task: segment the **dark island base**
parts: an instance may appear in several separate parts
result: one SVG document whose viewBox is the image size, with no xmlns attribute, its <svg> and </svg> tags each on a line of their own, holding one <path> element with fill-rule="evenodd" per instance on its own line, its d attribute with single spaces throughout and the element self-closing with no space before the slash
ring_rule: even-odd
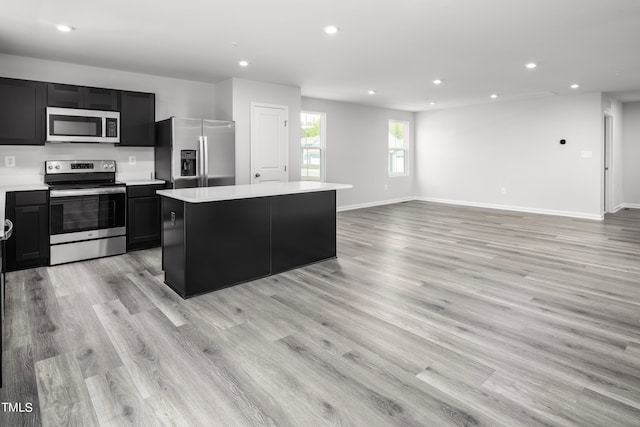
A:
<svg viewBox="0 0 640 427">
<path fill-rule="evenodd" d="M 163 227 L 162 244 L 163 249 L 162 260 L 165 273 L 165 283 L 183 298 L 187 298 L 330 259 L 336 258 L 336 194 L 334 190 L 318 192 L 202 203 L 189 203 L 162 196 Z"/>
</svg>

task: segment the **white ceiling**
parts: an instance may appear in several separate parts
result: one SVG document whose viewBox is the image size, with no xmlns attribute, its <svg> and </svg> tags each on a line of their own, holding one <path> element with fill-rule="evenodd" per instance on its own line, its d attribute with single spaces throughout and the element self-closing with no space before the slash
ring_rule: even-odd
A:
<svg viewBox="0 0 640 427">
<path fill-rule="evenodd" d="M 104 2 L 81 0 L 0 0 L 0 52 L 5 53 L 214 83 L 233 77 L 299 86 L 304 96 L 332 99 L 412 111 L 571 93 L 570 83 L 581 83 L 580 91 L 612 92 L 625 101 L 640 100 L 640 0 L 330 0 L 312 1 L 290 0 L 109 0 Z M 64 34 L 54 29 L 57 22 L 76 26 L 75 32 Z M 333 23 L 342 30 L 335 36 L 326 35 L 322 28 Z M 539 64 L 535 70 L 527 70 L 523 65 L 532 60 Z M 248 68 L 239 68 L 239 59 L 251 61 Z M 432 85 L 435 78 L 444 79 L 441 86 Z M 491 92 L 501 95 L 497 100 L 489 100 Z M 370 88 L 378 92 L 373 96 L 366 94 Z"/>
</svg>

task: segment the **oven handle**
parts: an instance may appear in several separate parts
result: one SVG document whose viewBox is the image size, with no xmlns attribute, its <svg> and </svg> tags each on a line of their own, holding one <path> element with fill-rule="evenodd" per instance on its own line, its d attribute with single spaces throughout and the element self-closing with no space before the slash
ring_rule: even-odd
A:
<svg viewBox="0 0 640 427">
<path fill-rule="evenodd" d="M 122 187 L 97 188 L 85 189 L 78 189 L 56 190 L 50 190 L 50 198 L 81 196 L 90 195 L 110 194 L 126 193 L 126 187 L 122 186 Z"/>
</svg>

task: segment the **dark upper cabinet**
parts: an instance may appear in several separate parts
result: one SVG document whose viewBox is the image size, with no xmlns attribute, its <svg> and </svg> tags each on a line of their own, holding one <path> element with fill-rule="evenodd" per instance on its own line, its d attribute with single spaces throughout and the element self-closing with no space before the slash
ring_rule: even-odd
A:
<svg viewBox="0 0 640 427">
<path fill-rule="evenodd" d="M 155 146 L 155 95 L 152 93 L 146 93 L 126 91 L 120 91 L 121 109 L 120 108 L 121 131 L 120 146 Z"/>
<path fill-rule="evenodd" d="M 88 87 L 51 83 L 47 83 L 47 106 L 56 107 L 89 109 L 111 111 L 118 111 L 120 106 L 119 103 L 119 91 L 110 89 Z"/>
<path fill-rule="evenodd" d="M 44 145 L 46 92 L 46 83 L 4 78 L 0 78 L 0 145 Z"/>
<path fill-rule="evenodd" d="M 44 190 L 37 191 L 8 192 L 6 196 L 6 215 L 14 224 L 13 236 L 6 243 L 6 262 L 7 272 L 27 268 L 49 265 L 48 191 Z"/>
<path fill-rule="evenodd" d="M 156 195 L 156 191 L 164 188 L 164 184 L 153 185 L 133 186 L 127 187 L 127 195 L 128 199 L 127 208 L 127 250 L 131 250 L 149 248 L 159 246 L 161 242 L 161 219 L 160 196 Z"/>
</svg>

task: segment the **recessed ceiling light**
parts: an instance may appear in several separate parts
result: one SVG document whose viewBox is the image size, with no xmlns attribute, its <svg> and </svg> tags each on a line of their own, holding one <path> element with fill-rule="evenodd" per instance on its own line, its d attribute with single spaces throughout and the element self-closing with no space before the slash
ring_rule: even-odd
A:
<svg viewBox="0 0 640 427">
<path fill-rule="evenodd" d="M 537 64 L 533 62 L 528 62 L 530 63 L 525 64 L 525 67 L 528 69 L 533 69 L 537 67 Z"/>
<path fill-rule="evenodd" d="M 337 26 L 333 25 L 329 25 L 324 28 L 324 31 L 326 34 L 333 35 L 339 32 L 339 28 Z"/>
<path fill-rule="evenodd" d="M 580 85 L 576 83 L 574 84 L 573 84 L 569 87 L 572 89 L 577 89 L 581 86 Z"/>
<path fill-rule="evenodd" d="M 376 92 L 375 90 L 369 90 L 368 93 L 369 95 L 373 95 L 377 93 Z"/>
<path fill-rule="evenodd" d="M 245 60 L 240 60 L 238 64 L 242 67 L 247 67 L 249 64 L 249 62 Z"/>
<path fill-rule="evenodd" d="M 437 102 L 434 101 L 430 102 L 430 105 L 436 105 L 436 103 Z"/>
<path fill-rule="evenodd" d="M 433 79 L 433 84 L 438 85 L 439 85 L 443 82 L 442 81 L 441 79 L 435 79 L 434 81 Z"/>
<path fill-rule="evenodd" d="M 496 94 L 492 94 L 491 93 L 490 98 L 494 99 L 498 98 L 498 95 Z"/>
<path fill-rule="evenodd" d="M 76 28 L 67 25 L 61 24 L 60 24 L 56 26 L 57 29 L 62 32 L 70 32 L 74 30 Z"/>
</svg>

